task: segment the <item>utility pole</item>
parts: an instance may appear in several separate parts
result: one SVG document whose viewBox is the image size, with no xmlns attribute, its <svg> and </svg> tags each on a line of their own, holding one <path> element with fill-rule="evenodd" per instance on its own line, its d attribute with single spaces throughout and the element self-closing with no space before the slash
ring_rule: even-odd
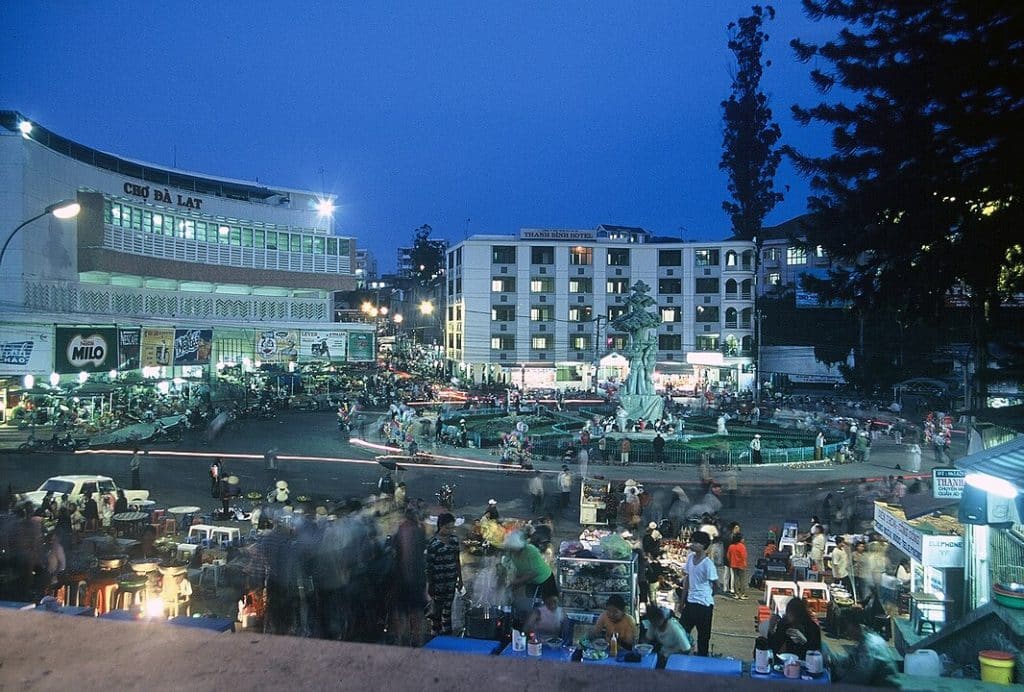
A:
<svg viewBox="0 0 1024 692">
<path fill-rule="evenodd" d="M 601 314 L 593 318 L 595 325 L 594 354 L 593 391 L 596 393 L 598 389 L 599 377 L 598 377 L 600 361 L 601 324 L 602 320 L 608 319 Z"/>
</svg>

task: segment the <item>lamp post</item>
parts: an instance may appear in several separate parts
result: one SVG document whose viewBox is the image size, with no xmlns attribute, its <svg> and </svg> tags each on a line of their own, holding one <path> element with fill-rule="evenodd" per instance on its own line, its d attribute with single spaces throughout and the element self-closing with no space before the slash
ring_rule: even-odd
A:
<svg viewBox="0 0 1024 692">
<path fill-rule="evenodd" d="M 49 214 L 59 219 L 64 220 L 73 218 L 79 214 L 81 208 L 80 205 L 76 200 L 68 199 L 49 205 L 40 213 L 24 221 L 20 224 L 9 234 L 0 251 L 0 266 L 2 266 L 3 258 L 11 241 L 20 230 L 29 224 Z"/>
</svg>

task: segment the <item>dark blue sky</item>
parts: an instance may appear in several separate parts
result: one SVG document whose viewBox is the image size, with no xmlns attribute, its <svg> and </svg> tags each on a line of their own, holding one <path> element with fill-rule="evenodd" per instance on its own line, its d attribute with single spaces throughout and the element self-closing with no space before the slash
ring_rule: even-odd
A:
<svg viewBox="0 0 1024 692">
<path fill-rule="evenodd" d="M 0 106 L 18 110 L 54 131 L 86 145 L 129 157 L 209 174 L 337 194 L 336 229 L 375 251 L 383 271 L 394 268 L 394 247 L 410 243 L 414 228 L 428 222 L 436 236 L 458 241 L 467 233 L 511 233 L 521 227 L 591 228 L 600 223 L 641 226 L 660 234 L 707 240 L 728 236 L 731 228 L 720 202 L 726 197 L 726 176 L 718 170 L 722 139 L 720 101 L 728 95 L 732 57 L 726 46 L 726 24 L 749 11 L 751 1 L 695 0 L 668 2 L 344 2 L 46 2 L 27 0 L 0 5 Z M 767 51 L 774 62 L 763 80 L 786 142 L 820 153 L 828 146 L 822 131 L 802 129 L 788 116 L 791 103 L 815 101 L 805 66 L 794 62 L 789 38 L 824 39 L 835 31 L 805 18 L 796 0 L 780 0 Z M 808 187 L 785 163 L 776 180 L 792 189 L 766 222 L 776 224 L 804 211 Z"/>
</svg>

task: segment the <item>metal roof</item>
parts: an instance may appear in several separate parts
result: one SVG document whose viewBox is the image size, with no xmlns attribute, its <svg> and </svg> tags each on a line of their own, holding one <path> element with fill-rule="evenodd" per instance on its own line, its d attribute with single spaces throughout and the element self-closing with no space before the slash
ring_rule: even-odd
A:
<svg viewBox="0 0 1024 692">
<path fill-rule="evenodd" d="M 1024 489 L 1024 434 L 1007 442 L 959 459 L 955 463 L 956 467 L 967 472 L 973 472 L 984 473 L 1010 482 L 1019 488 Z"/>
</svg>

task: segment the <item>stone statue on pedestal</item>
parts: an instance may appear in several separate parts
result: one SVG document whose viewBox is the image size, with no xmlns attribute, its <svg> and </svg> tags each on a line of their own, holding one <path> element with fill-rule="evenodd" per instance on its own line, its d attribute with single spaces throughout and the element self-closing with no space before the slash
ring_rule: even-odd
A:
<svg viewBox="0 0 1024 692">
<path fill-rule="evenodd" d="M 664 403 L 662 398 L 655 393 L 651 375 L 655 369 L 658 346 L 657 339 L 653 332 L 660 322 L 658 315 L 649 311 L 649 307 L 656 306 L 655 300 L 648 295 L 650 288 L 646 283 L 639 281 L 632 286 L 630 295 L 625 302 L 627 311 L 609 323 L 612 327 L 629 335 L 629 344 L 626 355 L 629 359 L 629 374 L 620 393 L 620 404 L 625 410 L 629 419 L 634 421 L 643 418 L 649 421 L 661 419 Z"/>
</svg>

